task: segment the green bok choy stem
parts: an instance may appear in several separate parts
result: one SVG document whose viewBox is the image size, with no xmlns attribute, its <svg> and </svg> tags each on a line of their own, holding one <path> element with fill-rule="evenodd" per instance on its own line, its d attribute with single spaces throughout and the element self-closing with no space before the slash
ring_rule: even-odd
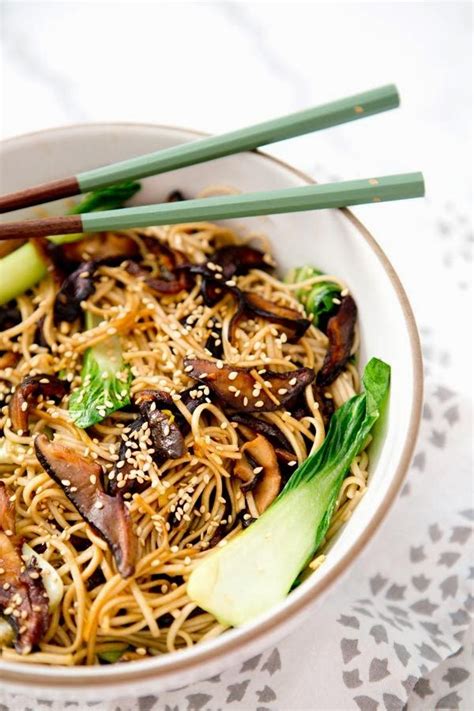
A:
<svg viewBox="0 0 474 711">
<path fill-rule="evenodd" d="M 22 294 L 44 278 L 47 272 L 47 266 L 40 252 L 33 243 L 28 242 L 1 259 L 0 260 L 0 306 Z M 111 187 L 98 190 L 88 195 L 70 210 L 68 214 L 77 214 L 94 211 L 100 211 L 121 208 L 140 188 L 140 183 L 129 181 Z M 52 243 L 59 244 L 78 240 L 84 238 L 84 234 L 60 235 L 49 238 Z"/>
<path fill-rule="evenodd" d="M 80 387 L 72 392 L 69 403 L 69 412 L 76 425 L 82 428 L 86 428 L 102 420 L 113 412 L 124 407 L 130 403 L 130 389 L 132 377 L 129 367 L 124 363 L 119 336 L 114 335 L 86 350 L 81 374 L 82 382 Z M 86 311 L 86 328 L 90 329 L 98 325 L 101 319 Z"/>
<path fill-rule="evenodd" d="M 326 534 L 342 483 L 355 456 L 361 451 L 378 416 L 389 389 L 390 367 L 374 357 L 367 365 L 363 377 L 365 392 L 354 397 L 337 410 L 332 418 L 327 436 L 320 448 L 295 471 L 278 497 L 259 519 L 224 546 L 206 556 L 191 573 L 187 587 L 188 596 L 201 607 L 215 616 L 222 624 L 240 626 L 285 598 L 299 574 L 311 559 Z"/>
</svg>

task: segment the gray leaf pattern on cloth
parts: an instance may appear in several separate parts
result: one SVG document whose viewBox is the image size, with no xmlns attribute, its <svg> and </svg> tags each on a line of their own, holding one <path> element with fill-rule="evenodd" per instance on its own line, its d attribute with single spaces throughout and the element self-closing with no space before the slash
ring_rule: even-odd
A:
<svg viewBox="0 0 474 711">
<path fill-rule="evenodd" d="M 446 551 L 441 554 L 439 558 L 438 565 L 443 565 L 449 568 L 453 566 L 460 558 L 460 554 L 456 552 L 452 551 Z"/>
<path fill-rule="evenodd" d="M 261 659 L 262 655 L 258 655 L 243 663 L 243 664 L 240 671 L 243 672 L 256 669 Z"/>
<path fill-rule="evenodd" d="M 268 703 L 276 700 L 276 695 L 274 691 L 269 686 L 265 685 L 265 686 L 262 690 L 255 692 L 257 693 L 258 701 L 261 703 Z"/>
<path fill-rule="evenodd" d="M 410 606 L 411 609 L 418 613 L 426 615 L 432 615 L 433 611 L 437 609 L 438 605 L 431 603 L 429 599 L 424 598 L 417 601 Z"/>
<path fill-rule="evenodd" d="M 369 671 L 369 682 L 378 681 L 384 678 L 390 674 L 388 667 L 388 658 L 383 659 L 373 658 L 370 664 Z"/>
<path fill-rule="evenodd" d="M 226 702 L 230 703 L 234 701 L 241 701 L 244 696 L 250 681 L 249 679 L 239 683 L 232 684 L 227 687 L 229 692 Z"/>
<path fill-rule="evenodd" d="M 197 693 L 195 694 L 187 695 L 186 698 L 188 702 L 187 711 L 201 711 L 205 706 L 212 698 L 210 695 L 202 693 Z"/>
<path fill-rule="evenodd" d="M 397 656 L 401 663 L 406 667 L 409 659 L 410 659 L 411 655 L 403 644 L 394 643 L 394 649 Z"/>
<path fill-rule="evenodd" d="M 339 623 L 345 626 L 354 628 L 355 629 L 359 629 L 360 625 L 358 620 L 356 617 L 352 616 L 341 615 L 339 619 L 338 620 Z"/>
<path fill-rule="evenodd" d="M 139 711 L 151 711 L 155 705 L 158 700 L 156 696 L 149 695 L 151 696 L 146 696 L 138 698 L 138 705 Z"/>
<path fill-rule="evenodd" d="M 277 648 L 275 648 L 270 655 L 267 660 L 262 667 L 262 671 L 267 670 L 271 676 L 272 675 L 281 670 L 281 660 L 279 652 Z"/>
<path fill-rule="evenodd" d="M 449 541 L 452 543 L 459 543 L 462 545 L 464 545 L 470 537 L 472 533 L 472 528 L 465 526 L 457 526 L 452 529 L 452 533 Z"/>
<path fill-rule="evenodd" d="M 417 563 L 422 561 L 426 559 L 425 552 L 424 554 L 423 546 L 418 546 L 416 547 L 411 547 L 410 550 L 410 559 L 412 563 Z"/>
<path fill-rule="evenodd" d="M 458 709 L 461 701 L 462 700 L 457 691 L 455 691 L 448 694 L 439 700 L 436 705 L 434 709 Z"/>
<path fill-rule="evenodd" d="M 354 696 L 354 700 L 361 711 L 377 711 L 378 707 L 379 707 L 379 703 L 373 699 L 367 696 L 361 696 Z"/>
<path fill-rule="evenodd" d="M 439 586 L 441 590 L 443 600 L 449 597 L 455 597 L 458 589 L 458 575 L 451 575 L 441 582 Z"/>
<path fill-rule="evenodd" d="M 370 587 L 373 595 L 375 595 L 387 584 L 387 579 L 382 577 L 379 573 L 370 579 Z"/>
<path fill-rule="evenodd" d="M 341 650 L 344 664 L 346 664 L 352 660 L 356 656 L 360 655 L 360 652 L 358 648 L 358 639 L 347 639 L 345 638 L 341 640 Z"/>
<path fill-rule="evenodd" d="M 386 593 L 386 598 L 393 600 L 399 600 L 403 599 L 406 587 L 402 585 L 392 584 Z"/>
<path fill-rule="evenodd" d="M 423 574 L 423 573 L 417 576 L 413 576 L 411 580 L 416 589 L 421 592 L 425 591 L 431 582 L 432 581 Z"/>
<path fill-rule="evenodd" d="M 386 711 L 402 711 L 405 705 L 405 702 L 397 696 L 393 694 L 385 693 L 383 695 L 383 700 Z"/>
<path fill-rule="evenodd" d="M 388 643 L 388 638 L 386 629 L 383 625 L 379 624 L 373 626 L 370 631 L 371 636 L 372 636 L 377 644 L 379 644 L 383 642 Z"/>
<path fill-rule="evenodd" d="M 464 681 L 469 678 L 470 674 L 467 670 L 461 667 L 450 667 L 446 673 L 442 678 L 448 683 L 450 687 L 456 686 Z"/>
<path fill-rule="evenodd" d="M 443 534 L 438 524 L 439 523 L 435 523 L 430 526 L 429 526 L 428 530 L 431 541 L 435 543 L 437 542 L 442 538 Z"/>
<path fill-rule="evenodd" d="M 342 676 L 343 674 L 343 680 L 345 684 L 348 688 L 354 688 L 358 687 L 362 685 L 362 681 L 360 678 L 360 674 L 358 668 L 350 671 L 343 671 Z"/>
</svg>

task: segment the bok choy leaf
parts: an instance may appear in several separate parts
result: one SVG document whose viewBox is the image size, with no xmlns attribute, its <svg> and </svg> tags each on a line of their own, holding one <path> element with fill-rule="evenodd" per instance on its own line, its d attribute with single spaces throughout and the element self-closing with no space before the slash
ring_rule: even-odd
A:
<svg viewBox="0 0 474 711">
<path fill-rule="evenodd" d="M 321 280 L 309 286 L 303 287 L 297 290 L 295 294 L 299 301 L 303 304 L 308 315 L 312 317 L 313 322 L 315 326 L 324 331 L 330 317 L 337 311 L 341 292 L 341 288 L 337 283 L 330 280 Z M 306 281 L 318 276 L 322 276 L 323 272 L 311 266 L 303 266 L 291 270 L 285 278 L 285 282 L 295 284 Z"/>
<path fill-rule="evenodd" d="M 81 373 L 82 385 L 72 392 L 69 403 L 69 412 L 74 422 L 78 427 L 86 428 L 102 420 L 113 412 L 130 404 L 130 389 L 132 377 L 130 369 L 124 362 L 121 346 L 120 339 L 117 335 L 113 335 L 88 349 L 85 354 Z M 97 326 L 100 320 L 90 313 L 86 312 L 86 327 L 89 329 Z"/>
<path fill-rule="evenodd" d="M 188 596 L 201 607 L 212 614 L 224 625 L 239 626 L 266 611 L 285 597 L 299 574 L 311 559 L 326 534 L 342 483 L 354 458 L 363 448 L 370 432 L 379 415 L 389 389 L 390 366 L 374 357 L 367 365 L 363 377 L 365 392 L 353 397 L 333 414 L 326 438 L 320 448 L 295 471 L 278 497 L 257 521 L 234 538 L 225 546 L 208 554 L 191 573 L 187 588 Z"/>
</svg>

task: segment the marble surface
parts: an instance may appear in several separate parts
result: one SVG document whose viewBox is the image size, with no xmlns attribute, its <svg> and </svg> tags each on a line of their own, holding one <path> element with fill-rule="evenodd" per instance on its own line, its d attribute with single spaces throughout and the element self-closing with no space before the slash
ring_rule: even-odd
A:
<svg viewBox="0 0 474 711">
<path fill-rule="evenodd" d="M 402 107 L 397 111 L 272 146 L 269 151 L 323 181 L 423 169 L 427 186 L 427 200 L 360 207 L 354 210 L 378 239 L 403 280 L 421 328 L 429 371 L 441 366 L 444 384 L 466 394 L 472 389 L 472 341 L 461 321 L 472 312 L 472 175 L 470 159 L 472 152 L 472 4 L 460 2 L 326 2 L 36 2 L 2 2 L 1 131 L 5 137 L 58 125 L 90 121 L 126 121 L 176 124 L 213 132 L 220 132 L 394 81 L 402 95 Z M 459 707 L 470 708 L 467 691 Z"/>
</svg>

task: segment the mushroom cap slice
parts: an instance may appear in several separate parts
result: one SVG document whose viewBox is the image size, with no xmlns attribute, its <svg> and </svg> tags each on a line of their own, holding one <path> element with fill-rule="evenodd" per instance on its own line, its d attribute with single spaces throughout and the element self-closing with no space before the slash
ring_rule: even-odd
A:
<svg viewBox="0 0 474 711">
<path fill-rule="evenodd" d="M 349 295 L 343 298 L 337 313 L 333 317 L 329 319 L 326 332 L 329 340 L 329 344 L 322 367 L 318 373 L 317 380 L 317 384 L 323 386 L 329 386 L 341 373 L 350 357 L 354 338 L 357 315 L 357 307 L 353 298 Z"/>
<path fill-rule="evenodd" d="M 4 615 L 14 632 L 16 650 L 21 654 L 28 654 L 45 634 L 49 624 L 48 597 L 38 568 L 34 558 L 25 564 L 22 555 L 22 539 L 16 533 L 16 525 L 14 505 L 11 501 L 11 493 L 2 481 L 0 483 L 0 570 L 0 610 Z"/>
<path fill-rule="evenodd" d="M 45 398 L 59 401 L 69 392 L 69 383 L 53 375 L 43 374 L 37 374 L 37 375 L 25 377 L 21 383 L 16 387 L 9 405 L 9 414 L 13 428 L 16 432 L 21 431 L 24 433 L 28 433 L 28 427 L 29 409 L 33 403 L 42 394 Z"/>
<path fill-rule="evenodd" d="M 96 462 L 81 455 L 71 449 L 50 440 L 42 433 L 35 438 L 35 451 L 39 462 L 47 473 L 60 485 L 68 498 L 91 527 L 106 540 L 116 561 L 118 571 L 124 579 L 134 573 L 137 550 L 137 543 L 129 513 L 120 494 L 112 497 L 104 492 L 102 482 L 102 468 Z"/>
<path fill-rule="evenodd" d="M 238 412 L 271 412 L 283 407 L 290 402 L 308 385 L 312 383 L 315 378 L 315 373 L 311 368 L 303 367 L 295 370 L 279 373 L 268 370 L 259 371 L 264 382 L 269 383 L 268 388 L 274 397 L 272 399 L 251 373 L 252 369 L 228 365 L 223 365 L 220 369 L 215 361 L 197 358 L 185 358 L 184 363 L 184 371 L 188 376 L 205 384 L 228 406 Z"/>
</svg>

